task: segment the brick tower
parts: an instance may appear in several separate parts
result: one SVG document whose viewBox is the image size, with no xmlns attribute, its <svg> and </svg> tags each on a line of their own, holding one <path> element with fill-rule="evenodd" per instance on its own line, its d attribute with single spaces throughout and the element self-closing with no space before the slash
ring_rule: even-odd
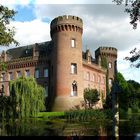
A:
<svg viewBox="0 0 140 140">
<path fill-rule="evenodd" d="M 112 85 L 112 83 L 114 79 L 116 67 L 117 57 L 117 49 L 112 47 L 99 47 L 95 52 L 96 61 L 97 60 L 99 60 L 99 58 L 106 58 L 107 62 L 108 67 L 107 65 L 108 71 L 108 83 L 110 88 Z"/>
<path fill-rule="evenodd" d="M 81 18 L 74 16 L 68 16 L 64 15 L 66 16 L 60 16 L 51 21 L 51 31 L 50 31 L 53 44 L 54 48 L 54 55 L 53 59 L 54 69 L 54 83 L 55 81 L 54 90 L 55 96 L 54 103 L 52 109 L 52 111 L 61 111 L 72 108 L 73 107 L 79 104 L 83 96 L 83 92 L 82 71 L 82 41 L 83 23 Z"/>
</svg>

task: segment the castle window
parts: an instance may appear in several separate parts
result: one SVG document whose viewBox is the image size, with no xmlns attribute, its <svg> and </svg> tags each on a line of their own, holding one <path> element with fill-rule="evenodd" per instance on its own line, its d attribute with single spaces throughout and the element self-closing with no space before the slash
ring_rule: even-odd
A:
<svg viewBox="0 0 140 140">
<path fill-rule="evenodd" d="M 92 81 L 95 81 L 95 74 L 93 74 L 92 77 Z"/>
<path fill-rule="evenodd" d="M 72 85 L 71 96 L 77 96 L 77 82 L 75 81 L 73 81 Z"/>
<path fill-rule="evenodd" d="M 75 39 L 71 39 L 71 47 L 74 48 L 76 47 L 76 43 Z"/>
<path fill-rule="evenodd" d="M 91 73 L 87 72 L 86 77 L 87 80 L 90 80 L 90 74 Z"/>
<path fill-rule="evenodd" d="M 22 76 L 21 71 L 17 71 L 17 76 L 18 78 Z"/>
<path fill-rule="evenodd" d="M 13 73 L 11 72 L 9 72 L 9 80 L 13 80 Z"/>
<path fill-rule="evenodd" d="M 112 79 L 109 79 L 109 85 L 112 85 Z"/>
<path fill-rule="evenodd" d="M 1 76 L 1 80 L 4 81 L 5 81 L 5 77 L 6 79 L 5 74 L 6 73 L 2 73 Z"/>
<path fill-rule="evenodd" d="M 35 72 L 35 78 L 39 78 L 39 69 L 36 69 Z"/>
<path fill-rule="evenodd" d="M 103 79 L 102 83 L 105 84 L 105 77 L 103 77 Z"/>
<path fill-rule="evenodd" d="M 112 64 L 113 63 L 109 62 L 108 67 L 111 68 L 112 68 Z"/>
<path fill-rule="evenodd" d="M 48 97 L 48 86 L 46 86 L 45 89 L 45 97 Z"/>
<path fill-rule="evenodd" d="M 77 74 L 77 64 L 75 63 L 71 63 L 71 74 Z"/>
<path fill-rule="evenodd" d="M 51 67 L 51 74 L 53 78 L 53 64 Z"/>
<path fill-rule="evenodd" d="M 29 77 L 30 75 L 30 71 L 28 70 L 25 71 L 25 76 Z"/>
<path fill-rule="evenodd" d="M 99 75 L 98 77 L 98 83 L 102 82 L 101 81 L 101 77 Z"/>
<path fill-rule="evenodd" d="M 48 77 L 48 69 L 46 67 L 44 70 L 44 77 Z"/>
</svg>

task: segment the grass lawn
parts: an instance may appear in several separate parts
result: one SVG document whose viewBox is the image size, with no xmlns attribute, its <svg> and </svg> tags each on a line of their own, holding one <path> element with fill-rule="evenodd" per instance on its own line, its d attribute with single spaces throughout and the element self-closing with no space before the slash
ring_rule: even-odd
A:
<svg viewBox="0 0 140 140">
<path fill-rule="evenodd" d="M 42 118 L 47 118 L 56 117 L 60 117 L 64 116 L 64 112 L 39 112 L 37 116 L 37 117 Z"/>
</svg>

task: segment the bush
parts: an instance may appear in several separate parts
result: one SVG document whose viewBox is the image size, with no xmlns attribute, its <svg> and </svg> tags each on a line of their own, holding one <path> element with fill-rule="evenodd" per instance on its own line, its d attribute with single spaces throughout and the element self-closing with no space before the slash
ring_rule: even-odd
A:
<svg viewBox="0 0 140 140">
<path fill-rule="evenodd" d="M 113 118 L 113 114 L 111 110 L 107 109 L 109 110 L 101 110 L 95 109 L 97 110 L 89 109 L 87 110 L 77 110 L 69 111 L 65 112 L 65 118 L 69 121 L 83 121 L 96 120 L 94 119 L 100 120 L 111 119 Z"/>
</svg>

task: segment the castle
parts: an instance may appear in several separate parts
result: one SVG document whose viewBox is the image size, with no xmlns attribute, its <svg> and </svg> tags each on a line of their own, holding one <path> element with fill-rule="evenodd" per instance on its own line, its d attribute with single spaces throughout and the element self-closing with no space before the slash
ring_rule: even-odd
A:
<svg viewBox="0 0 140 140">
<path fill-rule="evenodd" d="M 68 110 L 78 105 L 80 105 L 83 100 L 83 92 L 85 88 L 96 88 L 100 93 L 100 97 L 106 99 L 106 82 L 107 80 L 110 87 L 114 78 L 115 68 L 115 63 L 117 59 L 117 49 L 110 47 L 99 47 L 95 52 L 95 58 L 92 57 L 90 51 L 88 50 L 85 52 L 82 51 L 82 43 L 83 23 L 82 19 L 78 17 L 69 15 L 69 16 L 63 15 L 65 16 L 60 16 L 52 20 L 50 28 L 51 41 L 29 45 L 21 47 L 10 49 L 6 51 L 3 51 L 0 57 L 1 62 L 4 62 L 7 66 L 7 70 L 5 71 L 0 70 L 1 79 L 0 82 L 0 87 L 3 87 L 4 94 L 8 96 L 9 94 L 9 81 L 17 78 L 21 76 L 32 76 L 36 78 L 37 83 L 41 85 L 46 89 L 46 93 L 47 107 L 51 108 L 52 111 L 61 111 Z M 101 61 L 106 58 L 108 67 L 102 68 Z M 102 101 L 100 100 L 96 106 L 102 108 Z"/>
</svg>

